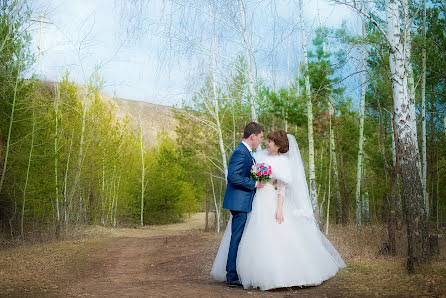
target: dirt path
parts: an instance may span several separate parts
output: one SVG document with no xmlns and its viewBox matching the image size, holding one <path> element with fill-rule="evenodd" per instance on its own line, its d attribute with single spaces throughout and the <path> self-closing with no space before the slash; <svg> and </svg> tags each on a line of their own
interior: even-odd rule
<svg viewBox="0 0 446 298">
<path fill-rule="evenodd" d="M 85 266 L 77 275 L 80 279 L 66 288 L 52 293 L 56 295 L 65 295 L 77 297 L 88 296 L 118 297 L 122 296 L 153 297 L 214 297 L 269 296 L 284 297 L 282 296 L 332 297 L 341 296 L 341 291 L 327 283 L 318 287 L 310 288 L 283 289 L 270 292 L 262 292 L 258 290 L 244 290 L 240 288 L 230 288 L 223 283 L 214 281 L 209 274 L 218 245 L 220 235 L 216 235 L 199 231 L 194 224 L 194 218 L 180 226 L 167 226 L 157 230 L 139 230 L 131 237 L 118 237 L 106 242 L 89 255 Z M 197 220 L 201 227 L 202 220 Z"/>
<path fill-rule="evenodd" d="M 201 230 L 203 225 L 203 214 L 198 214 L 183 223 L 171 225 L 135 229 L 91 227 L 84 231 L 85 237 L 81 239 L 25 246 L 0 251 L 0 296 L 23 297 L 83 297 L 87 296 L 102 297 L 244 297 L 357 297 L 384 296 L 405 297 L 414 296 L 437 297 L 446 297 L 446 241 L 442 239 L 440 245 L 441 254 L 433 259 L 431 263 L 420 268 L 416 274 L 409 274 L 404 270 L 404 257 L 387 257 L 365 252 L 364 249 L 374 246 L 364 240 L 372 238 L 373 227 L 357 240 L 347 228 L 339 226 L 337 231 L 333 229 L 331 239 L 340 252 L 347 264 L 347 268 L 343 269 L 333 278 L 316 287 L 281 289 L 263 292 L 255 289 L 230 288 L 223 283 L 215 281 L 209 274 L 222 234 L 206 233 Z"/>
</svg>

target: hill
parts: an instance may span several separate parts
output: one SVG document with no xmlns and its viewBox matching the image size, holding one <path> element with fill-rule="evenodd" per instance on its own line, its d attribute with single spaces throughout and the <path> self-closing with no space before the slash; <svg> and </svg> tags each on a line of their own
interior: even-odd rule
<svg viewBox="0 0 446 298">
<path fill-rule="evenodd" d="M 129 127 L 137 136 L 140 132 L 140 120 L 141 118 L 144 142 L 148 146 L 155 144 L 158 132 L 164 129 L 168 132 L 169 136 L 174 139 L 176 138 L 175 129 L 177 122 L 174 116 L 174 110 L 172 107 L 154 104 L 146 102 L 132 100 L 120 98 L 113 98 L 106 94 L 101 92 L 100 96 L 104 101 L 109 102 L 115 106 L 116 116 L 120 119 L 125 119 L 128 115 Z"/>
<path fill-rule="evenodd" d="M 143 137 L 144 143 L 149 147 L 155 144 L 157 135 L 162 129 L 166 130 L 168 134 L 172 139 L 176 139 L 175 129 L 177 122 L 174 116 L 174 108 L 167 106 L 159 105 L 146 102 L 120 98 L 114 98 L 100 91 L 100 98 L 105 102 L 109 104 L 115 108 L 116 117 L 121 120 L 128 118 L 128 126 L 138 137 L 140 133 L 140 118 L 142 123 Z M 40 86 L 54 96 L 55 82 L 40 80 Z M 83 85 L 78 85 L 79 94 L 83 94 L 84 89 Z"/>
</svg>

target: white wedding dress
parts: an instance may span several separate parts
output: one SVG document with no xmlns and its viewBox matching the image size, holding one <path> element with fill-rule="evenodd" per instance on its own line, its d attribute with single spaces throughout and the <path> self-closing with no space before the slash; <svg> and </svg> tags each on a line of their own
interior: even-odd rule
<svg viewBox="0 0 446 298">
<path fill-rule="evenodd" d="M 288 135 L 290 142 L 290 151 L 286 154 L 271 157 L 265 150 L 255 154 L 256 161 L 266 163 L 272 167 L 272 178 L 278 180 L 276 186 L 269 182 L 261 189 L 257 190 L 254 200 L 251 213 L 249 213 L 237 255 L 237 273 L 244 288 L 259 288 L 263 290 L 284 287 L 317 285 L 335 275 L 339 268 L 345 267 L 343 260 L 332 245 L 320 231 L 316 224 L 309 199 L 307 185 L 298 147 L 293 136 Z M 226 274 L 226 264 L 231 234 L 231 219 L 228 224 L 215 259 L 211 273 L 216 280 L 224 281 Z M 277 197 L 278 193 L 284 194 L 283 212 L 284 222 L 280 225 L 275 221 L 274 216 L 277 206 Z"/>
</svg>

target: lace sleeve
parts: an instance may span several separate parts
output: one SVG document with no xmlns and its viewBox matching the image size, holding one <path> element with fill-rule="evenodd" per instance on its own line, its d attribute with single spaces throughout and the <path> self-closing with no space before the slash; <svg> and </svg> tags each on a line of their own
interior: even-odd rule
<svg viewBox="0 0 446 298">
<path fill-rule="evenodd" d="M 278 196 L 282 196 L 284 199 L 285 195 L 285 183 L 279 180 L 277 180 L 277 190 Z"/>
</svg>

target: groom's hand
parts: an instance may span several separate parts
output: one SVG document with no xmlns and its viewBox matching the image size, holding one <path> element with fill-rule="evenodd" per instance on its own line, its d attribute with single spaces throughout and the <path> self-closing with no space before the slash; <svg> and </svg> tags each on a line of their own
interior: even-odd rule
<svg viewBox="0 0 446 298">
<path fill-rule="evenodd" d="M 264 187 L 265 183 L 265 182 L 256 181 L 256 188 L 260 189 Z"/>
</svg>

